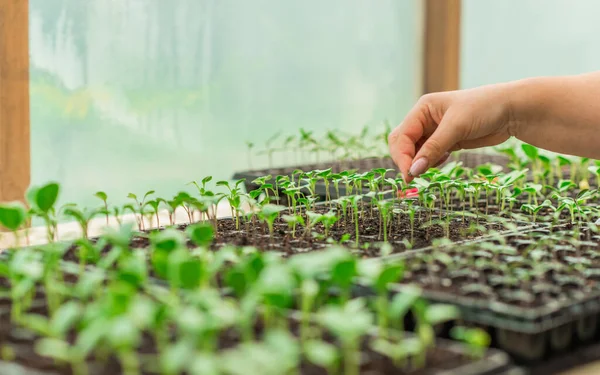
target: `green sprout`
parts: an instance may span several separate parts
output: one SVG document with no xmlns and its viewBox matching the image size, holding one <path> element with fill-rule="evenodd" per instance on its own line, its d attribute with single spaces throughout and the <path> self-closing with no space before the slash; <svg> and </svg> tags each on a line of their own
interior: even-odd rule
<svg viewBox="0 0 600 375">
<path fill-rule="evenodd" d="M 331 331 L 340 342 L 342 351 L 344 374 L 349 375 L 358 375 L 360 366 L 360 338 L 368 332 L 372 327 L 372 315 L 366 310 L 364 300 L 359 299 L 355 299 L 340 307 L 336 306 L 326 306 L 317 314 L 317 320 L 322 326 Z"/>
<path fill-rule="evenodd" d="M 267 205 L 263 206 L 258 214 L 259 219 L 267 224 L 269 231 L 270 239 L 272 244 L 274 232 L 274 223 L 279 215 L 279 213 L 286 209 L 286 207 L 277 205 L 269 204 L 265 204 Z"/>
<path fill-rule="evenodd" d="M 107 201 L 108 197 L 106 193 L 102 191 L 99 191 L 94 194 L 94 196 L 100 199 L 103 203 L 104 212 L 106 217 L 106 225 L 109 225 L 109 216 L 110 214 Z"/>
<path fill-rule="evenodd" d="M 296 226 L 299 224 L 303 226 L 306 224 L 302 215 L 296 214 L 298 215 L 283 215 L 282 218 L 288 225 L 292 233 L 292 238 L 295 238 L 296 230 Z"/>
<path fill-rule="evenodd" d="M 79 225 L 81 229 L 82 233 L 84 239 L 88 239 L 89 235 L 89 224 L 93 218 L 101 213 L 101 210 L 91 209 L 83 209 L 81 210 L 77 208 L 75 204 L 68 204 L 63 210 L 64 215 L 70 217 L 76 221 Z"/>
<path fill-rule="evenodd" d="M 469 349 L 470 356 L 476 359 L 480 359 L 484 357 L 485 353 L 491 342 L 491 338 L 487 332 L 481 329 L 456 326 L 451 329 L 450 334 L 452 338 L 465 342 Z"/>
<path fill-rule="evenodd" d="M 127 197 L 133 200 L 136 205 L 132 211 L 132 212 L 136 218 L 137 223 L 138 221 L 138 226 L 141 231 L 145 229 L 143 217 L 144 213 L 144 209 L 146 205 L 146 201 L 147 197 L 154 194 L 155 192 L 154 190 L 150 190 L 145 193 L 143 197 L 140 202 L 136 194 L 129 193 Z"/>
<path fill-rule="evenodd" d="M 27 219 L 27 210 L 21 202 L 11 202 L 4 204 L 0 204 L 0 225 L 13 233 L 15 240 L 15 247 L 19 249 L 19 239 L 18 230 L 26 223 Z"/>
<path fill-rule="evenodd" d="M 26 193 L 26 200 L 32 212 L 42 217 L 46 224 L 48 241 L 53 242 L 56 234 L 55 225 L 56 221 L 54 215 L 54 206 L 58 199 L 60 188 L 59 183 L 52 182 L 45 185 L 37 187 L 33 186 L 28 189 Z"/>
</svg>

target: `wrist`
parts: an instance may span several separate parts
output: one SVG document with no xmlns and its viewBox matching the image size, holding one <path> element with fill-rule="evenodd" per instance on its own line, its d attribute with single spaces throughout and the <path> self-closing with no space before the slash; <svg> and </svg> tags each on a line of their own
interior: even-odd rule
<svg viewBox="0 0 600 375">
<path fill-rule="evenodd" d="M 510 82 L 505 84 L 505 93 L 508 102 L 507 107 L 507 117 L 508 121 L 507 126 L 510 135 L 519 138 L 522 133 L 536 124 L 543 123 L 543 118 L 546 114 L 543 108 L 545 90 L 547 90 L 547 78 L 542 77 L 540 78 L 531 78 Z"/>
</svg>

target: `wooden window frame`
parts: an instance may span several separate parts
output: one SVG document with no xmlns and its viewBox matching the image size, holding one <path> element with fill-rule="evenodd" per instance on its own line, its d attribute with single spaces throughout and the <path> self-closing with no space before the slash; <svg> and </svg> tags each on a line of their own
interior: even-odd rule
<svg viewBox="0 0 600 375">
<path fill-rule="evenodd" d="M 29 62 L 29 0 L 0 0 L 0 7 L 0 202 L 18 200 L 23 200 L 25 192 L 30 183 L 31 166 L 30 157 Z"/>
<path fill-rule="evenodd" d="M 461 0 L 425 0 L 424 19 L 425 17 L 423 49 L 423 94 L 429 93 L 455 90 L 459 89 L 460 49 Z"/>
</svg>

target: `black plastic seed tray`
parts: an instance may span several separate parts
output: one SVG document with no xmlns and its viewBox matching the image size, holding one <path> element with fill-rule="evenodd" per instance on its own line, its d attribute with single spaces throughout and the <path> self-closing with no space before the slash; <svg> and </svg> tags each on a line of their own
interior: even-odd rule
<svg viewBox="0 0 600 375">
<path fill-rule="evenodd" d="M 591 287 L 585 292 L 574 287 L 576 297 L 549 299 L 551 301 L 529 306 L 493 300 L 486 300 L 484 296 L 472 297 L 442 290 L 435 290 L 426 284 L 423 288 L 423 297 L 431 302 L 453 304 L 460 308 L 462 321 L 488 329 L 492 335 L 497 346 L 522 360 L 537 361 L 553 353 L 566 353 L 576 347 L 598 342 L 600 330 L 600 287 Z M 401 259 L 405 261 L 442 249 L 425 248 L 420 250 L 393 255 L 382 259 L 388 262 Z M 408 285 L 396 284 L 391 287 L 393 293 L 403 292 Z M 373 293 L 366 286 L 360 286 L 356 289 L 359 294 Z M 475 245 L 487 239 L 485 237 L 467 242 Z M 527 289 L 521 288 L 518 284 L 514 289 L 517 293 Z M 544 229 L 537 228 L 526 231 L 539 231 Z M 512 232 L 513 236 L 523 232 Z M 431 277 L 427 274 L 419 277 Z M 430 263 L 425 267 L 432 267 Z M 525 283 L 524 279 L 518 282 Z"/>
<path fill-rule="evenodd" d="M 382 158 L 369 158 L 345 161 L 335 161 L 316 164 L 308 164 L 295 166 L 247 171 L 239 172 L 234 174 L 232 178 L 234 180 L 246 179 L 244 184 L 247 191 L 251 191 L 256 189 L 260 186 L 252 183 L 255 179 L 269 175 L 274 178 L 277 176 L 291 176 L 294 171 L 299 170 L 307 172 L 314 170 L 326 170 L 331 168 L 334 173 L 338 173 L 345 170 L 354 170 L 359 173 L 368 172 L 376 168 L 382 168 L 391 169 L 396 172 L 390 173 L 388 177 L 396 177 L 393 175 L 398 173 L 398 169 L 390 157 L 384 157 Z M 488 163 L 499 165 L 506 169 L 508 158 L 503 155 L 495 154 L 489 154 L 477 152 L 463 152 L 455 156 L 451 157 L 449 161 L 461 161 L 464 167 L 474 168 L 480 165 Z M 319 181 L 316 186 L 316 194 L 324 199 L 326 195 L 326 188 L 323 182 Z M 346 196 L 346 191 L 345 186 L 339 185 L 339 192 L 340 196 Z M 332 185 L 330 188 L 330 193 L 332 198 L 338 198 Z"/>
</svg>

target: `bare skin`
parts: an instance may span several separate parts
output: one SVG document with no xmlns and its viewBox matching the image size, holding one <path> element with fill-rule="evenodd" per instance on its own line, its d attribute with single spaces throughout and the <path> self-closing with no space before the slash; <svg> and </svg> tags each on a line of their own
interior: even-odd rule
<svg viewBox="0 0 600 375">
<path fill-rule="evenodd" d="M 393 130 L 389 137 L 389 144 L 391 156 L 407 182 L 444 161 L 452 151 L 498 145 L 513 137 L 540 148 L 560 153 L 600 159 L 600 72 L 573 76 L 533 78 L 463 90 L 429 94 L 422 96 L 399 126 Z"/>
</svg>

